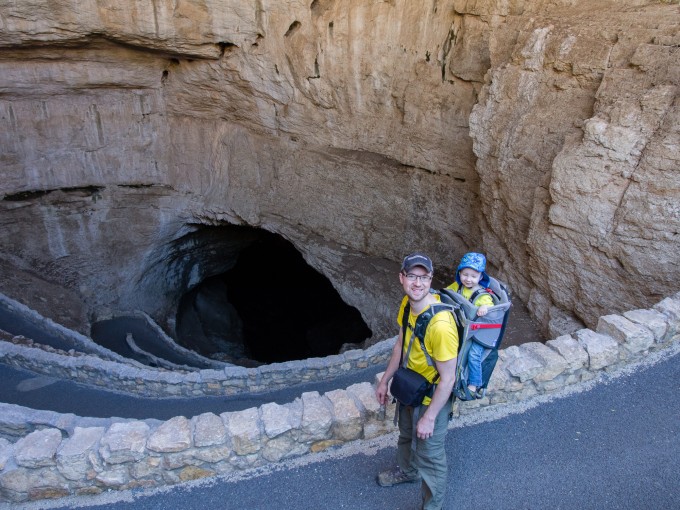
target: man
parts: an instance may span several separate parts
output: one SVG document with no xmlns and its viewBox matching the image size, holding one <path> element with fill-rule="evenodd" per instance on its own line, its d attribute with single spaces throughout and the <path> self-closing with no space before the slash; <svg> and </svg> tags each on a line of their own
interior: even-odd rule
<svg viewBox="0 0 680 510">
<path fill-rule="evenodd" d="M 402 483 L 422 481 L 421 486 L 424 510 L 442 509 L 446 487 L 447 469 L 445 440 L 451 403 L 451 394 L 454 383 L 458 348 L 458 334 L 454 318 L 449 311 L 441 311 L 432 317 L 425 333 L 424 345 L 434 366 L 428 365 L 428 360 L 413 332 L 417 317 L 434 304 L 439 302 L 438 295 L 429 293 L 433 274 L 432 259 L 421 253 L 414 253 L 404 257 L 399 277 L 406 295 L 397 320 L 401 327 L 406 299 L 411 307 L 405 336 L 402 326 L 387 367 L 376 389 L 376 397 L 381 405 L 385 405 L 387 400 L 388 384 L 400 365 L 402 355 L 408 355 L 407 367 L 419 373 L 436 384 L 432 397 L 425 397 L 422 405 L 412 407 L 397 403 L 399 428 L 397 467 L 378 474 L 378 484 L 387 487 Z"/>
</svg>

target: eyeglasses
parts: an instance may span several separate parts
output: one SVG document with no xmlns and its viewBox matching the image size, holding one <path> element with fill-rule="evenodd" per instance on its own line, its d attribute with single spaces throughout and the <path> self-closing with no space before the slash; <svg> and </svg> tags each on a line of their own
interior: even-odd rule
<svg viewBox="0 0 680 510">
<path fill-rule="evenodd" d="M 423 283 L 427 283 L 431 281 L 433 276 L 429 275 L 418 275 L 410 273 L 406 273 L 408 274 L 404 274 L 404 275 L 409 282 L 414 282 L 418 280 L 419 280 Z"/>
</svg>

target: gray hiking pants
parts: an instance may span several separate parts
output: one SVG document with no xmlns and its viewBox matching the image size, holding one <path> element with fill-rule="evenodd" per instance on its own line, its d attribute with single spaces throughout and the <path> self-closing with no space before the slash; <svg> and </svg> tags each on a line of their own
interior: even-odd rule
<svg viewBox="0 0 680 510">
<path fill-rule="evenodd" d="M 425 440 L 416 438 L 415 431 L 416 422 L 414 421 L 427 407 L 416 408 L 399 405 L 399 432 L 397 459 L 398 464 L 405 473 L 412 474 L 418 472 L 422 478 L 422 510 L 442 510 L 447 482 L 447 463 L 445 447 L 445 441 L 448 424 L 448 416 L 451 409 L 451 399 L 439 413 L 435 421 L 433 436 Z"/>
</svg>

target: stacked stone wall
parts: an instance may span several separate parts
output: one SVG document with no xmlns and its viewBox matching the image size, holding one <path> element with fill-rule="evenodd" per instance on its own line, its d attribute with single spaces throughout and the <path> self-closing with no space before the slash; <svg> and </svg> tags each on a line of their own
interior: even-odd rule
<svg viewBox="0 0 680 510">
<path fill-rule="evenodd" d="M 220 396 L 279 389 L 306 382 L 330 379 L 385 362 L 389 356 L 395 338 L 380 342 L 364 350 L 357 349 L 324 358 L 311 358 L 267 365 L 251 368 L 228 366 L 222 369 L 206 369 L 195 371 L 172 371 L 139 365 L 135 366 L 104 360 L 92 355 L 73 353 L 66 353 L 29 346 L 18 342 L 15 337 L 8 342 L 0 342 L 0 363 L 34 372 L 42 375 L 71 380 L 75 382 L 119 392 L 146 397 L 183 397 Z"/>
<path fill-rule="evenodd" d="M 381 409 L 374 396 L 374 387 L 368 382 L 324 393 L 307 392 L 288 404 L 267 403 L 257 408 L 219 414 L 207 413 L 189 418 L 180 415 L 167 421 L 147 420 L 101 420 L 0 405 L 0 429 L 6 437 L 0 440 L 0 498 L 13 502 L 99 493 L 112 489 L 118 490 L 166 485 L 252 468 L 323 450 L 349 441 L 372 438 L 392 431 L 391 409 Z M 483 407 L 524 400 L 538 394 L 549 394 L 567 386 L 586 381 L 643 358 L 650 352 L 676 346 L 680 340 L 680 297 L 680 293 L 661 301 L 652 308 L 601 317 L 595 330 L 584 329 L 549 341 L 545 344 L 529 343 L 502 350 L 491 383 L 488 396 L 473 403 L 455 403 L 454 414 L 473 413 Z"/>
</svg>

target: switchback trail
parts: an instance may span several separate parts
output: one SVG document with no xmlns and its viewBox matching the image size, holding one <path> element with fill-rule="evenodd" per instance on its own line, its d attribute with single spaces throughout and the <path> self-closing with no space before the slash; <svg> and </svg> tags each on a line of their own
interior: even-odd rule
<svg viewBox="0 0 680 510">
<path fill-rule="evenodd" d="M 568 390 L 564 396 L 511 406 L 485 418 L 491 421 L 472 423 L 472 419 L 460 419 L 448 433 L 449 485 L 445 509 L 466 510 L 480 508 L 499 510 L 551 509 L 574 510 L 680 508 L 680 357 L 676 348 L 650 355 L 662 360 L 653 364 L 648 360 L 621 376 Z M 95 497 L 15 505 L 12 509 L 73 508 L 101 508 L 121 510 L 165 510 L 170 507 L 191 510 L 262 510 L 286 508 L 297 510 L 337 509 L 370 510 L 380 509 L 411 510 L 419 507 L 419 489 L 415 483 L 384 489 L 375 483 L 376 472 L 391 466 L 395 456 L 396 436 L 392 434 L 370 441 L 357 441 L 342 448 L 285 462 L 268 469 L 155 490 L 106 494 Z"/>
</svg>

